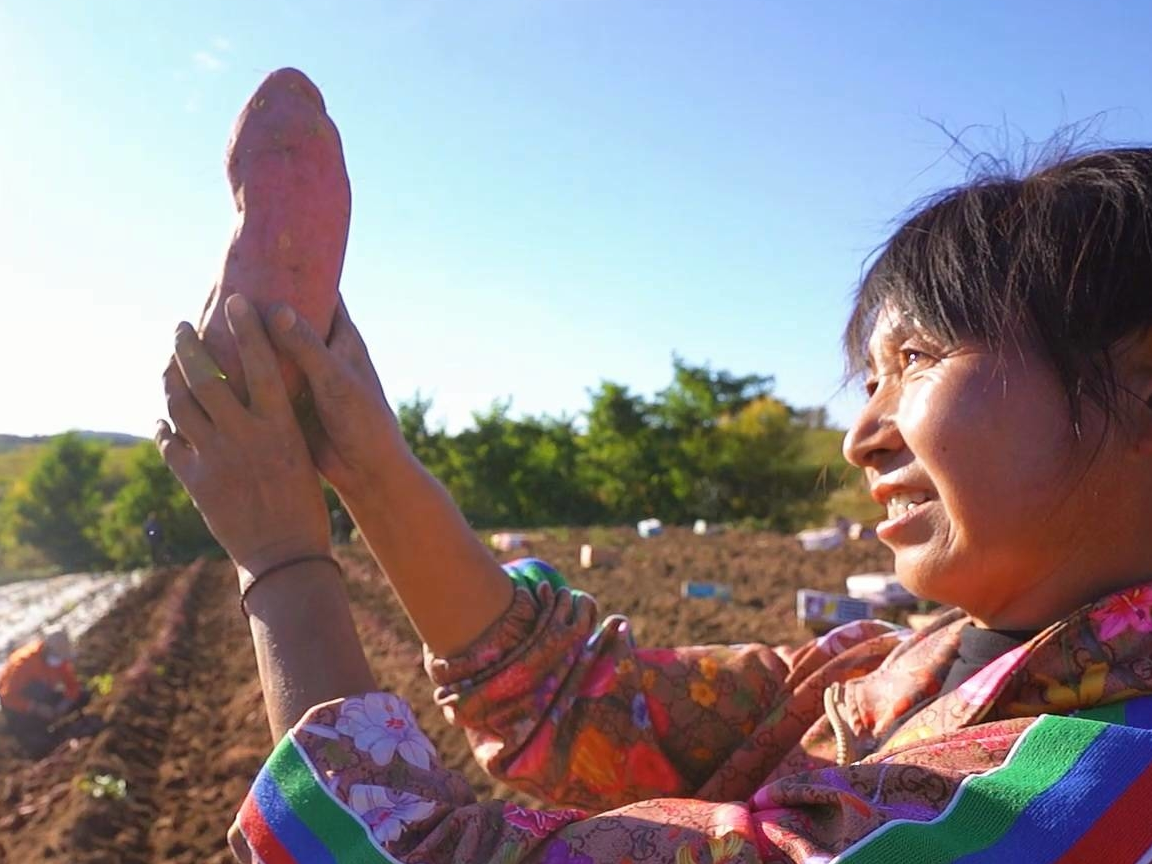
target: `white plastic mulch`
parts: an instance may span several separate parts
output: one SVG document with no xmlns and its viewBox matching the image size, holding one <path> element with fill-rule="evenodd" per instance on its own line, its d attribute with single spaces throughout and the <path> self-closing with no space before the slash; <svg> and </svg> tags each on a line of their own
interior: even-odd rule
<svg viewBox="0 0 1152 864">
<path fill-rule="evenodd" d="M 128 590 L 141 584 L 147 576 L 147 570 L 137 570 L 129 573 L 86 573 L 31 580 L 0 586 L 0 668 L 13 650 L 33 638 L 44 628 L 64 628 L 75 642 L 112 608 L 116 601 Z"/>
</svg>

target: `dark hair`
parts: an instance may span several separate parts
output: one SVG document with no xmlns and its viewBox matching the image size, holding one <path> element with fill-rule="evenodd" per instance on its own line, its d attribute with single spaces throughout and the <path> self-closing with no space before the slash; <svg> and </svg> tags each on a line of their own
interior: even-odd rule
<svg viewBox="0 0 1152 864">
<path fill-rule="evenodd" d="M 889 304 L 935 336 L 950 342 L 972 337 L 1000 350 L 1022 332 L 1032 337 L 1054 366 L 1068 399 L 1073 423 L 1079 435 L 1082 401 L 1086 396 L 1102 408 L 1109 419 L 1115 417 L 1117 392 L 1109 351 L 1122 338 L 1152 326 L 1152 149 L 1122 148 L 1068 156 L 1020 176 L 986 176 L 933 197 L 899 227 L 868 270 L 859 287 L 844 338 L 850 376 L 858 375 L 865 367 L 870 336 L 880 309 Z"/>
</svg>

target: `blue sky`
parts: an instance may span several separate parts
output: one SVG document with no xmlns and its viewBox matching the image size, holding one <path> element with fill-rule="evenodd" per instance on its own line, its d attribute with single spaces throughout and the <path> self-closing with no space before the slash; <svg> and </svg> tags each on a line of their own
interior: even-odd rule
<svg viewBox="0 0 1152 864">
<path fill-rule="evenodd" d="M 859 397 L 837 393 L 842 364 L 838 340 L 861 264 L 890 231 L 895 217 L 925 193 L 964 178 L 936 121 L 953 130 L 983 125 L 966 139 L 976 150 L 1025 136 L 1042 140 L 1061 124 L 1104 113 L 1098 132 L 1110 142 L 1147 141 L 1152 110 L 1152 6 L 1129 2 L 740 2 L 665 0 L 490 0 L 486 2 L 107 2 L 0 3 L 0 223 L 0 395 L 0 432 L 34 435 L 83 426 L 147 435 L 164 408 L 159 379 L 176 322 L 197 316 L 218 269 L 234 218 L 222 157 L 233 118 L 265 73 L 287 64 L 303 69 L 320 86 L 342 135 L 353 188 L 353 220 L 342 288 L 394 402 L 420 391 L 434 400 L 432 415 L 456 430 L 495 399 L 513 397 L 513 413 L 576 413 L 588 405 L 586 390 L 607 378 L 649 394 L 669 383 L 672 353 L 731 372 L 773 374 L 779 396 L 797 406 L 827 404 L 840 425 L 850 421 Z"/>
</svg>

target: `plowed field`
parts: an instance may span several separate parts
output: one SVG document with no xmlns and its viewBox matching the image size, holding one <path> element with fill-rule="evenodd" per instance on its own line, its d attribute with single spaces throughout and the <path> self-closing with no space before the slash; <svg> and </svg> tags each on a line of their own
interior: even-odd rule
<svg viewBox="0 0 1152 864">
<path fill-rule="evenodd" d="M 222 562 L 199 562 L 188 569 L 161 570 L 129 593 L 81 638 L 78 666 L 83 677 L 109 673 L 115 682 L 109 694 L 95 698 L 89 712 L 102 718 L 103 727 L 95 736 L 69 741 L 38 763 L 24 758 L 0 727 L 0 863 L 71 862 L 78 864 L 139 864 L 161 862 L 208 864 L 231 861 L 223 840 L 236 808 L 270 746 L 247 628 L 236 603 L 234 570 Z M 794 642 L 806 637 L 794 620 L 794 596 L 799 586 L 841 591 L 846 574 L 891 568 L 891 554 L 874 541 L 855 542 L 833 551 L 804 553 L 792 538 L 743 531 L 702 538 L 677 528 L 647 541 L 624 529 L 558 532 L 533 544 L 529 552 L 550 561 L 576 585 L 598 597 L 603 611 L 629 614 L 639 643 L 651 646 L 746 641 Z M 430 700 L 430 689 L 420 664 L 420 646 L 385 581 L 362 548 L 352 545 L 341 550 L 359 629 L 381 685 L 408 699 L 448 765 L 463 771 L 480 795 L 525 799 L 490 781 L 471 761 L 462 733 L 448 727 Z M 680 599 L 677 588 L 684 578 L 721 582 L 732 586 L 733 600 Z M 592 539 L 620 550 L 618 563 L 587 571 L 578 569 L 578 546 Z M 91 779 L 102 776 L 124 781 L 126 796 L 93 797 Z M 525 552 L 502 554 L 505 561 Z"/>
</svg>

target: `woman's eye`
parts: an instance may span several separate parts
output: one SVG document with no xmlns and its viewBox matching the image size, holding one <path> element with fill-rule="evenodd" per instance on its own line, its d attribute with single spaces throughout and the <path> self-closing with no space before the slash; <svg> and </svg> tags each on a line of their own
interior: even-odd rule
<svg viewBox="0 0 1152 864">
<path fill-rule="evenodd" d="M 922 350 L 909 348 L 901 350 L 900 354 L 901 358 L 901 367 L 906 370 L 913 367 L 920 367 L 932 362 L 932 356 Z"/>
</svg>

